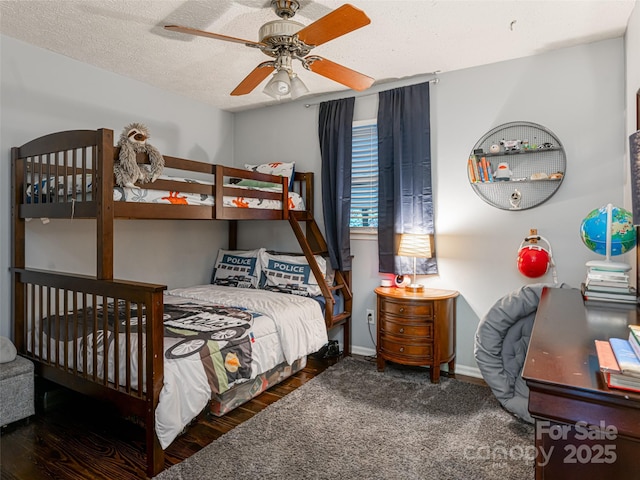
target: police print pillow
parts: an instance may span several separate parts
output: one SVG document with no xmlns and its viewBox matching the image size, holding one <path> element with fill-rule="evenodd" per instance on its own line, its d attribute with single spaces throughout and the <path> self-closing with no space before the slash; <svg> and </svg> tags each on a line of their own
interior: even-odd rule
<svg viewBox="0 0 640 480">
<path fill-rule="evenodd" d="M 261 270 L 260 265 L 260 254 L 264 249 L 236 251 L 220 249 L 218 253 L 217 259 L 215 264 L 211 283 L 215 285 L 230 286 L 244 288 L 258 288 Z"/>
<path fill-rule="evenodd" d="M 305 256 L 274 255 L 264 251 L 260 254 L 261 266 L 261 288 L 268 290 L 305 296 L 317 296 L 322 294 L 318 282 L 313 274 Z M 323 257 L 315 255 L 315 257 L 323 276 L 322 282 L 326 273 L 326 261 Z"/>
</svg>

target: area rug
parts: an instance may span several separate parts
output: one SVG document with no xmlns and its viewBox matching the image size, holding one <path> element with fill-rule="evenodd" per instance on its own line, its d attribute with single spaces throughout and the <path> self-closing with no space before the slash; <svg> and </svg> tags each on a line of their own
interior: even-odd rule
<svg viewBox="0 0 640 480">
<path fill-rule="evenodd" d="M 382 479 L 396 480 L 491 479 L 533 479 L 535 455 L 533 426 L 518 419 L 502 409 L 488 387 L 442 377 L 439 384 L 431 384 L 426 369 L 388 365 L 384 372 L 378 372 L 374 363 L 349 357 L 338 363 L 221 437 L 191 457 L 157 475 L 157 480 L 218 478 L 231 479 Z"/>
</svg>

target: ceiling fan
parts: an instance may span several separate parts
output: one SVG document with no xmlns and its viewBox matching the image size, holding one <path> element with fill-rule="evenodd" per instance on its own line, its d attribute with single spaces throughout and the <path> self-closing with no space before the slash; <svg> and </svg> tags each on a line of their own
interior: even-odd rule
<svg viewBox="0 0 640 480">
<path fill-rule="evenodd" d="M 358 91 L 365 90 L 371 86 L 374 79 L 365 75 L 317 55 L 309 55 L 310 51 L 315 47 L 369 24 L 370 20 L 363 11 L 349 4 L 343 5 L 307 26 L 295 21 L 291 20 L 300 6 L 299 0 L 271 0 L 271 5 L 280 19 L 265 23 L 259 30 L 259 41 L 252 41 L 177 25 L 167 25 L 163 28 L 172 31 L 243 44 L 247 46 L 257 48 L 274 59 L 261 63 L 241 81 L 239 85 L 230 93 L 234 96 L 244 95 L 251 92 L 273 72 L 273 76 L 263 91 L 276 99 L 290 94 L 293 99 L 309 91 L 292 69 L 292 60 L 299 60 L 306 69 Z"/>
</svg>

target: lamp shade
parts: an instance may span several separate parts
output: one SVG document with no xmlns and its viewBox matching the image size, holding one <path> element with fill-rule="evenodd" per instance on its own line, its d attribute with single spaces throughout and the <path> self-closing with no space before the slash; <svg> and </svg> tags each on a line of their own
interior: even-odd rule
<svg viewBox="0 0 640 480">
<path fill-rule="evenodd" d="M 423 258 L 431 258 L 433 249 L 432 246 L 432 236 L 428 234 L 423 234 L 403 233 L 401 237 L 397 255 L 400 256 Z"/>
<path fill-rule="evenodd" d="M 424 290 L 424 286 L 416 282 L 416 258 L 432 258 L 433 247 L 432 245 L 433 237 L 428 234 L 420 234 L 406 233 L 401 235 L 397 256 L 413 257 L 413 282 L 405 287 L 408 291 L 416 293 Z"/>
</svg>

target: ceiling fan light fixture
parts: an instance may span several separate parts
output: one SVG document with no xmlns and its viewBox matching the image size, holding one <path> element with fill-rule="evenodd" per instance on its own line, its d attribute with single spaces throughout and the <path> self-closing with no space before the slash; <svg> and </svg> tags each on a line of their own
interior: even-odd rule
<svg viewBox="0 0 640 480">
<path fill-rule="evenodd" d="M 272 98 L 279 101 L 281 97 L 275 93 L 265 87 L 265 89 L 263 89 L 263 93 Z"/>
<path fill-rule="evenodd" d="M 284 69 L 280 69 L 275 73 L 271 79 L 267 84 L 262 92 L 274 98 L 278 99 L 281 97 L 289 94 L 291 90 L 291 84 L 288 72 Z"/>
<path fill-rule="evenodd" d="M 302 80 L 293 72 L 290 77 L 291 89 L 291 98 L 296 99 L 303 95 L 309 93 L 309 90 Z"/>
</svg>

